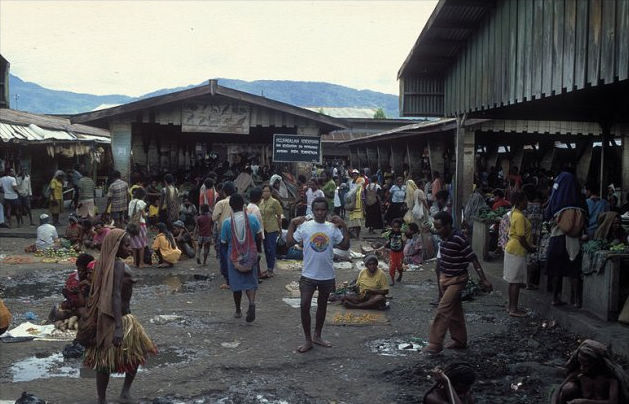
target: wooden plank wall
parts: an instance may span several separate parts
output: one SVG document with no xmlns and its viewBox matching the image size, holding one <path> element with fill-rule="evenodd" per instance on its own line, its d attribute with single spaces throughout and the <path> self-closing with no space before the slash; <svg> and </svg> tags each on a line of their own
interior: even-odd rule
<svg viewBox="0 0 629 404">
<path fill-rule="evenodd" d="M 443 114 L 449 116 L 514 104 L 581 89 L 587 86 L 596 86 L 629 79 L 629 0 L 504 0 L 498 2 L 495 9 L 490 11 L 476 33 L 469 39 L 446 75 Z M 415 99 L 404 112 L 426 111 L 423 101 Z M 413 82 L 413 77 L 405 77 L 405 84 Z M 405 86 L 405 90 L 410 90 L 410 86 Z M 432 107 L 432 111 L 440 110 Z"/>
</svg>

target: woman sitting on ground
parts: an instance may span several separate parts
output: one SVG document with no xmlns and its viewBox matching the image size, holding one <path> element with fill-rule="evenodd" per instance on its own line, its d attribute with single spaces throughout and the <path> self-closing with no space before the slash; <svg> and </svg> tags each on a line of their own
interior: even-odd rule
<svg viewBox="0 0 629 404">
<path fill-rule="evenodd" d="M 79 218 L 75 215 L 71 215 L 67 218 L 69 223 L 66 229 L 64 237 L 71 245 L 79 247 L 82 245 L 84 237 L 84 231 L 82 226 L 79 222 Z"/>
<path fill-rule="evenodd" d="M 599 342 L 589 339 L 582 342 L 580 346 L 573 352 L 566 365 L 567 377 L 553 395 L 551 400 L 552 404 L 579 403 L 607 403 L 612 404 L 627 403 L 629 399 L 629 377 L 622 367 L 612 360 L 606 346 Z"/>
<path fill-rule="evenodd" d="M 173 223 L 173 231 L 172 233 L 178 248 L 189 258 L 194 258 L 196 254 L 196 248 L 197 246 L 195 241 L 191 234 L 186 227 L 183 221 L 178 220 Z"/>
<path fill-rule="evenodd" d="M 93 256 L 83 253 L 78 256 L 75 264 L 77 269 L 69 275 L 62 290 L 65 300 L 58 305 L 54 305 L 49 315 L 49 321 L 64 320 L 73 316 L 78 316 L 78 310 L 86 305 L 90 290 L 90 286 L 95 262 Z"/>
<path fill-rule="evenodd" d="M 359 274 L 356 283 L 358 291 L 358 295 L 347 295 L 341 300 L 346 308 L 367 309 L 379 309 L 381 310 L 386 308 L 386 295 L 388 292 L 388 282 L 386 274 L 382 270 L 378 268 L 378 258 L 374 255 L 370 255 L 365 258 L 364 262 L 366 266 Z"/>
<path fill-rule="evenodd" d="M 111 230 L 109 227 L 104 226 L 103 222 L 99 221 L 94 224 L 91 234 L 91 238 L 85 241 L 85 245 L 89 248 L 93 248 L 98 250 L 100 249 L 104 239 Z"/>
<path fill-rule="evenodd" d="M 152 248 L 159 258 L 159 263 L 158 267 L 162 268 L 165 267 L 171 267 L 178 261 L 182 251 L 178 249 L 176 242 L 171 232 L 167 228 L 165 224 L 160 222 L 157 226 L 158 234 L 153 243 Z"/>
</svg>

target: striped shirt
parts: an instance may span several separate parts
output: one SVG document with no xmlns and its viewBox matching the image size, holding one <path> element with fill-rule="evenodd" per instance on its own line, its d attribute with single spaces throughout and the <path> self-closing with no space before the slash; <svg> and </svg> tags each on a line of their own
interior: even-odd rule
<svg viewBox="0 0 629 404">
<path fill-rule="evenodd" d="M 457 276 L 466 272 L 468 266 L 476 257 L 469 243 L 459 231 L 453 230 L 449 238 L 440 242 L 440 250 L 439 272 L 447 276 Z"/>
</svg>

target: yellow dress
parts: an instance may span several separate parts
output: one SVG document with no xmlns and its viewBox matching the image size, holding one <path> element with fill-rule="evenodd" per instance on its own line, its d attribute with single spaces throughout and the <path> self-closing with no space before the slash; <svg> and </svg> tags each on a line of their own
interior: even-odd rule
<svg viewBox="0 0 629 404">
<path fill-rule="evenodd" d="M 164 234 L 162 232 L 156 236 L 152 246 L 153 250 L 160 252 L 163 259 L 167 262 L 172 264 L 176 263 L 181 255 L 181 251 L 177 248 L 172 248 L 168 240 Z"/>
</svg>

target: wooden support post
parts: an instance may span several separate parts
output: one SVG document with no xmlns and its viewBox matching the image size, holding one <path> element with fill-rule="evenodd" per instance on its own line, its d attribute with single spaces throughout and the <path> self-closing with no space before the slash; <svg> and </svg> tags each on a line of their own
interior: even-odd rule
<svg viewBox="0 0 629 404">
<path fill-rule="evenodd" d="M 513 157 L 512 157 L 510 165 L 510 169 L 514 167 L 518 167 L 520 173 L 522 173 L 522 166 L 524 154 L 524 145 L 520 143 L 516 143 L 511 145 L 511 152 Z"/>
<path fill-rule="evenodd" d="M 607 123 L 601 123 L 601 136 L 602 144 L 601 148 L 600 169 L 600 182 L 599 186 L 600 194 L 599 194 L 601 198 L 604 198 L 607 193 L 607 176 L 605 170 L 605 163 L 607 144 L 610 138 L 610 130 L 611 126 Z"/>
<path fill-rule="evenodd" d="M 554 141 L 543 141 L 545 142 L 540 141 L 540 149 L 542 153 L 542 157 L 540 163 L 540 167 L 545 170 L 549 170 L 552 168 L 552 164 L 554 159 L 555 152 Z"/>
<path fill-rule="evenodd" d="M 444 165 L 443 154 L 445 150 L 444 141 L 436 136 L 429 136 L 427 142 L 429 154 L 430 174 L 431 178 L 434 171 L 438 171 L 444 179 Z"/>
<path fill-rule="evenodd" d="M 130 170 L 130 162 L 131 154 L 130 156 L 132 137 L 131 123 L 111 122 L 110 125 L 111 141 L 111 145 L 114 165 L 114 169 L 121 173 L 121 178 L 129 182 Z"/>
<path fill-rule="evenodd" d="M 465 116 L 461 117 L 457 117 L 457 128 L 455 142 L 455 151 L 456 155 L 455 166 L 454 196 L 453 209 L 457 226 L 460 226 L 462 217 L 461 212 L 465 205 L 467 199 L 471 194 L 473 187 L 475 159 L 475 132 L 471 130 L 466 130 L 464 125 Z"/>
<path fill-rule="evenodd" d="M 380 144 L 376 146 L 377 154 L 377 168 L 383 168 L 382 166 L 382 162 L 381 158 L 382 156 Z"/>
<path fill-rule="evenodd" d="M 590 136 L 584 142 L 583 148 L 583 152 L 577 156 L 576 175 L 578 181 L 580 185 L 586 184 L 589 174 L 590 167 L 592 158 L 593 146 L 593 140 Z"/>
<path fill-rule="evenodd" d="M 622 138 L 622 176 L 621 180 L 622 184 L 622 193 L 621 197 L 619 201 L 619 205 L 622 205 L 622 202 L 626 197 L 629 193 L 629 133 L 625 132 Z M 629 202 L 629 198 L 626 199 L 625 202 Z"/>
</svg>

